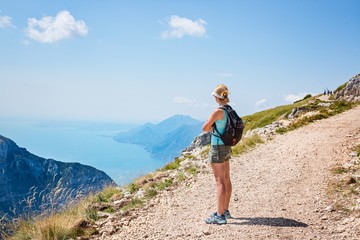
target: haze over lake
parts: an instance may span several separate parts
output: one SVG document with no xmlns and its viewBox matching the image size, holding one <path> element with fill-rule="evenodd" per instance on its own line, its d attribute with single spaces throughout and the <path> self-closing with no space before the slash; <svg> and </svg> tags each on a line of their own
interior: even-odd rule
<svg viewBox="0 0 360 240">
<path fill-rule="evenodd" d="M 39 121 L 28 121 L 0 120 L 0 134 L 15 141 L 18 146 L 25 148 L 30 152 L 38 156 L 45 158 L 51 158 L 59 161 L 68 162 L 79 162 L 79 163 L 92 166 L 107 173 L 117 184 L 122 185 L 128 183 L 135 178 L 157 169 L 164 165 L 165 162 L 153 158 L 143 149 L 136 145 L 118 143 L 112 139 L 117 133 L 128 130 L 136 126 L 129 124 L 99 123 L 69 122 L 61 122 L 49 121 L 45 122 Z"/>
</svg>

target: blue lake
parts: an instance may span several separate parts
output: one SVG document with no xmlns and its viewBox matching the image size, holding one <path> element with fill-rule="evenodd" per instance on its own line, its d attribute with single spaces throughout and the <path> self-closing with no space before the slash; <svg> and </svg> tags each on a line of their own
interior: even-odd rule
<svg viewBox="0 0 360 240">
<path fill-rule="evenodd" d="M 22 121 L 0 120 L 0 135 L 11 139 L 20 147 L 26 148 L 30 152 L 40 157 L 53 159 L 65 162 L 79 162 L 79 163 L 92 166 L 107 173 L 117 184 L 122 185 L 129 183 L 134 179 L 147 173 L 155 170 L 163 166 L 165 162 L 154 159 L 144 150 L 140 147 L 135 145 L 117 143 L 113 138 L 119 132 L 128 130 L 136 125 L 123 124 L 66 122 L 48 122 Z"/>
</svg>

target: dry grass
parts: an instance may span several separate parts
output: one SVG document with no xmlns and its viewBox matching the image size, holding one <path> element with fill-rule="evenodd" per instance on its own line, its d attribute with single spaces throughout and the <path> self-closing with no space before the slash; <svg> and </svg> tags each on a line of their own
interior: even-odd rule
<svg viewBox="0 0 360 240">
<path fill-rule="evenodd" d="M 259 135 L 255 134 L 254 134 L 247 138 L 243 138 L 237 145 L 232 148 L 233 152 L 233 155 L 239 155 L 253 148 L 258 144 L 264 143 L 263 142 L 263 141 Z"/>
<path fill-rule="evenodd" d="M 294 130 L 301 127 L 318 120 L 325 119 L 329 117 L 333 116 L 348 110 L 358 105 L 357 103 L 353 103 L 344 101 L 336 101 L 332 103 L 329 107 L 319 106 L 318 104 L 318 100 L 315 101 L 315 102 L 308 105 L 305 107 L 312 111 L 317 111 L 317 113 L 313 115 L 300 118 L 295 121 L 285 128 L 280 128 L 276 130 L 276 132 L 282 134 L 288 131 Z"/>
<path fill-rule="evenodd" d="M 335 203 L 335 208 L 339 211 L 345 214 L 350 214 L 354 212 L 356 204 L 356 200 L 360 198 L 360 180 L 358 176 L 360 176 L 360 158 L 358 154 L 358 163 L 353 165 L 354 166 L 346 167 L 339 165 L 332 168 L 331 171 L 333 175 L 331 180 L 329 181 L 327 191 L 329 196 Z M 357 150 L 358 146 L 354 149 Z"/>
<path fill-rule="evenodd" d="M 90 227 L 87 223 L 88 215 L 87 217 L 89 207 L 93 201 L 93 197 L 89 197 L 74 206 L 70 206 L 60 213 L 52 213 L 49 215 L 39 215 L 29 219 L 19 219 L 11 225 L 8 226 L 13 228 L 14 235 L 12 237 L 4 235 L 5 239 L 19 240 L 28 239 L 36 240 L 53 239 L 74 239 L 78 236 L 93 234 L 97 230 Z"/>
</svg>

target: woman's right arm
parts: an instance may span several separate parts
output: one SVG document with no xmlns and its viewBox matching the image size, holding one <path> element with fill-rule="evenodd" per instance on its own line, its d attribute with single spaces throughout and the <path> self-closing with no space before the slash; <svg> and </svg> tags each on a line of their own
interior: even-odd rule
<svg viewBox="0 0 360 240">
<path fill-rule="evenodd" d="M 206 132 L 211 132 L 212 130 L 212 126 L 216 120 L 221 119 L 221 114 L 223 114 L 223 111 L 221 109 L 217 109 L 215 110 L 214 110 L 211 114 L 209 118 L 204 124 L 202 128 L 203 131 Z"/>
</svg>

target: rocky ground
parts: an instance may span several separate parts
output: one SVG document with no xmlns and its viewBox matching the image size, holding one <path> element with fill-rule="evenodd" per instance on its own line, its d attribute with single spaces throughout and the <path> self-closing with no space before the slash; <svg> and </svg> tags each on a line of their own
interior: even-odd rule
<svg viewBox="0 0 360 240">
<path fill-rule="evenodd" d="M 216 208 L 216 198 L 215 183 L 209 166 L 195 177 L 176 188 L 162 193 L 153 199 L 143 208 L 133 211 L 129 216 L 121 217 L 116 213 L 98 222 L 100 235 L 95 239 L 257 239 L 324 239 L 328 240 L 349 239 L 360 239 L 360 196 L 353 200 L 351 211 L 347 212 L 338 207 L 337 200 L 329 191 L 329 185 L 336 177 L 331 170 L 336 166 L 346 166 L 351 167 L 359 164 L 359 160 L 354 151 L 354 147 L 360 144 L 360 106 L 333 117 L 316 122 L 282 135 L 275 135 L 273 139 L 240 156 L 231 159 L 231 175 L 233 186 L 233 193 L 230 209 L 233 218 L 228 220 L 228 225 L 206 225 L 204 221 Z M 205 158 L 193 161 L 200 161 L 205 162 Z"/>
</svg>

